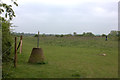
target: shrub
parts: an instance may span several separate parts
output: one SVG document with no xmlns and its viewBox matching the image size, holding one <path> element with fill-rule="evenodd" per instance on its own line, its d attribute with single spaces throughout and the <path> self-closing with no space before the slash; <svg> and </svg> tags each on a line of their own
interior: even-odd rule
<svg viewBox="0 0 120 80">
<path fill-rule="evenodd" d="M 105 37 L 107 35 L 103 34 L 102 33 L 102 37 Z"/>
<path fill-rule="evenodd" d="M 42 37 L 46 37 L 45 32 L 44 34 L 43 32 Z"/>
<path fill-rule="evenodd" d="M 65 36 L 69 37 L 73 35 L 71 34 L 66 34 Z"/>
<path fill-rule="evenodd" d="M 60 37 L 63 37 L 65 35 L 61 34 Z"/>
<path fill-rule="evenodd" d="M 4 20 L 3 22 L 2 20 L 2 53 L 4 53 L 3 56 L 3 62 L 5 59 L 6 61 L 8 57 L 11 52 L 11 49 L 5 53 L 4 52 L 9 49 L 12 45 L 13 42 L 11 41 L 13 41 L 12 38 L 10 30 L 11 24 L 9 21 Z M 5 54 L 6 54 L 6 55 L 5 56 Z"/>
<path fill-rule="evenodd" d="M 59 37 L 61 35 L 55 35 L 55 37 Z"/>
<path fill-rule="evenodd" d="M 38 37 L 38 33 L 37 35 L 36 33 L 34 37 Z"/>
</svg>

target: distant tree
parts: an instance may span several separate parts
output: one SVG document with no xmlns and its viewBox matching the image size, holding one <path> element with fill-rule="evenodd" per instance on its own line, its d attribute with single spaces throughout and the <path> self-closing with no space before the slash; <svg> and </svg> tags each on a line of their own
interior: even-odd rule
<svg viewBox="0 0 120 80">
<path fill-rule="evenodd" d="M 76 35 L 78 34 L 75 32 L 73 32 L 74 37 Z"/>
<path fill-rule="evenodd" d="M 60 37 L 60 35 L 55 35 L 55 37 Z"/>
<path fill-rule="evenodd" d="M 53 36 L 53 34 L 49 34 L 49 36 Z"/>
<path fill-rule="evenodd" d="M 66 34 L 68 35 L 64 35 L 67 36 L 72 36 L 72 34 Z"/>
<path fill-rule="evenodd" d="M 107 35 L 103 34 L 102 33 L 102 37 L 105 37 Z"/>
<path fill-rule="evenodd" d="M 83 36 L 87 36 L 89 37 L 96 36 L 91 32 L 89 32 L 85 33 L 84 31 Z"/>
<path fill-rule="evenodd" d="M 86 33 L 84 31 L 82 35 L 84 36 Z"/>
<path fill-rule="evenodd" d="M 38 37 L 38 33 L 37 35 L 36 33 L 34 37 Z"/>
<path fill-rule="evenodd" d="M 119 31 L 112 30 L 108 35 L 111 40 L 119 40 Z"/>
<path fill-rule="evenodd" d="M 47 35 L 44 33 L 43 32 L 42 37 L 45 37 Z"/>
<path fill-rule="evenodd" d="M 117 36 L 118 35 L 118 31 L 116 31 L 113 30 L 107 35 L 112 36 Z"/>
<path fill-rule="evenodd" d="M 63 37 L 65 35 L 61 34 L 60 37 Z"/>
</svg>

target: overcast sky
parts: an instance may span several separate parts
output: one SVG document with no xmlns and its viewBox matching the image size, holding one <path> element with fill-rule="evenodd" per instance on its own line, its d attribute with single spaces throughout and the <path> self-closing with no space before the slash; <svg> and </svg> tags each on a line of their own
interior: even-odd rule
<svg viewBox="0 0 120 80">
<path fill-rule="evenodd" d="M 80 33 L 87 32 L 91 32 L 95 34 L 107 34 L 112 30 L 118 30 L 118 0 L 17 0 L 17 2 L 19 5 L 18 7 L 14 7 L 16 14 L 17 17 L 13 19 L 14 26 L 15 25 L 19 27 L 16 27 L 14 31 L 17 32 L 37 33 L 38 29 L 41 33 L 58 34 L 67 34 L 75 32 Z"/>
</svg>

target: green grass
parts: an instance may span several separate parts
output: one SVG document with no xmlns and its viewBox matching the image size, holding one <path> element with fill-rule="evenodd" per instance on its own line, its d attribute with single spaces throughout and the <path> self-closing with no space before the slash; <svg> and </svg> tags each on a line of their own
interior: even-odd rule
<svg viewBox="0 0 120 80">
<path fill-rule="evenodd" d="M 32 64 L 28 63 L 28 60 L 29 58 L 33 47 L 36 47 L 37 43 L 37 38 L 33 37 L 23 37 L 23 49 L 22 54 L 19 54 L 18 52 L 18 57 L 17 68 L 13 68 L 13 63 L 11 67 L 9 64 L 3 64 L 3 73 L 7 73 L 9 74 L 4 76 L 7 78 L 77 78 L 114 78 L 118 77 L 118 42 L 114 40 L 110 40 L 110 39 L 107 41 L 106 42 L 104 38 L 93 37 L 95 38 L 85 37 L 44 37 L 40 37 L 40 47 L 43 48 L 45 59 L 46 64 L 41 65 L 39 64 Z M 105 56 L 101 56 L 98 54 L 104 54 L 102 53 L 108 54 Z"/>
</svg>

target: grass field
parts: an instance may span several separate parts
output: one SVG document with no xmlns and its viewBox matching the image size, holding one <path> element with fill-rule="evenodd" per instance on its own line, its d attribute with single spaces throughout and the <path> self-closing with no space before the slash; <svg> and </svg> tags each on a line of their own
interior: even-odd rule
<svg viewBox="0 0 120 80">
<path fill-rule="evenodd" d="M 47 37 L 40 37 L 40 47 L 43 49 L 45 57 L 45 60 L 47 64 L 42 65 L 38 64 L 32 64 L 28 63 L 28 60 L 32 50 L 32 48 L 37 46 L 37 38 L 33 37 L 23 37 L 23 49 L 22 54 L 18 54 L 18 59 L 17 68 L 13 68 L 13 63 L 11 67 L 8 63 L 3 63 L 3 73 L 9 73 L 5 75 L 7 79 L 8 78 L 77 78 L 114 78 L 118 77 L 118 42 L 114 40 L 111 40 L 105 41 L 105 38 L 99 37 L 92 37 L 94 38 L 88 37 L 54 37 L 51 36 Z M 104 54 L 102 53 L 108 54 L 105 56 L 101 56 L 98 54 Z"/>
</svg>

